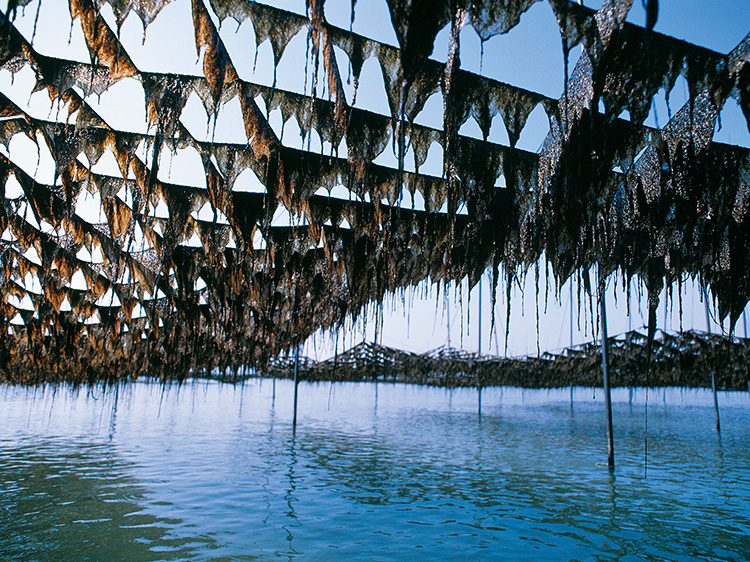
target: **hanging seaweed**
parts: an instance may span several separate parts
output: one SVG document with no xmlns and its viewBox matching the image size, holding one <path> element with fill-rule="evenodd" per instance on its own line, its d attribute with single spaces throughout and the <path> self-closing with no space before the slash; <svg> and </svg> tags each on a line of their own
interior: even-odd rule
<svg viewBox="0 0 750 562">
<path fill-rule="evenodd" d="M 597 271 L 599 284 L 614 272 L 643 281 L 649 296 L 649 329 L 644 341 L 632 334 L 614 372 L 656 357 L 672 343 L 657 340 L 655 311 L 662 288 L 690 276 L 716 301 L 719 316 L 735 323 L 750 298 L 748 267 L 750 151 L 712 142 L 717 120 L 728 97 L 735 97 L 750 123 L 750 37 L 726 56 L 653 32 L 657 2 L 648 2 L 645 29 L 624 22 L 632 0 L 608 0 L 597 12 L 564 0 L 548 0 L 557 18 L 566 58 L 574 45 L 584 46 L 559 101 L 459 69 L 461 27 L 472 24 L 483 42 L 514 27 L 534 0 L 487 2 L 392 0 L 387 4 L 399 47 L 387 45 L 329 25 L 322 0 L 308 0 L 306 16 L 243 0 L 191 3 L 196 52 L 203 60 L 202 76 L 143 72 L 136 67 L 119 39 L 119 28 L 133 10 L 146 28 L 169 1 L 69 0 L 71 17 L 80 21 L 91 60 L 87 64 L 39 54 L 13 26 L 14 6 L 1 19 L 0 66 L 14 74 L 28 67 L 35 75 L 34 91 L 45 89 L 63 111 L 38 120 L 0 93 L 0 184 L 5 202 L 0 206 L 1 380 L 27 384 L 47 380 L 80 383 L 143 376 L 174 378 L 249 365 L 263 367 L 319 329 L 347 327 L 386 297 L 424 282 L 476 282 L 489 265 L 493 268 L 493 293 L 502 270 L 508 289 L 542 259 L 557 284 L 579 278 L 579 296 L 592 293 L 590 271 Z M 251 21 L 258 46 L 270 40 L 275 78 L 271 88 L 240 79 L 207 6 L 220 20 Z M 586 380 L 589 359 L 571 355 L 492 367 L 480 374 L 484 385 L 523 379 L 543 386 Z M 126 77 L 141 82 L 149 134 L 125 132 L 112 127 L 86 102 Z M 275 71 L 289 41 L 306 28 L 311 52 L 325 74 L 325 91 L 291 92 L 276 88 Z M 239 102 L 246 142 L 237 144 L 196 140 L 181 122 L 189 96 L 196 93 L 214 124 L 225 103 Z M 206 188 L 167 183 L 158 178 L 161 153 L 189 149 L 198 153 Z M 405 379 L 460 385 L 465 364 L 393 356 L 382 364 L 405 365 Z M 356 107 L 356 87 L 365 61 L 374 56 L 382 70 L 390 115 L 379 115 Z M 47 186 L 25 173 L 8 147 L 21 134 L 54 159 L 54 180 Z M 670 89 L 681 75 L 688 82 L 689 99 L 660 130 L 642 126 L 657 91 Z M 313 132 L 332 148 L 329 154 L 285 146 L 268 121 L 277 108 L 284 122 L 294 118 L 308 141 Z M 550 131 L 538 155 L 515 148 L 531 111 L 541 104 L 550 121 Z M 442 131 L 414 123 L 429 97 L 440 90 L 444 104 Z M 441 178 L 421 172 L 433 142 L 442 146 L 445 167 Z M 438 32 L 450 25 L 449 53 L 445 65 L 430 58 Z M 348 100 L 334 47 L 347 54 L 355 87 L 354 97 Z M 494 117 L 501 116 L 511 145 L 502 147 L 487 140 Z M 263 184 L 263 193 L 235 191 L 236 180 L 248 170 Z M 97 173 L 92 168 L 103 156 L 113 157 L 120 176 Z M 470 117 L 479 124 L 482 140 L 466 138 L 458 132 Z M 392 142 L 399 162 L 393 168 L 374 163 Z M 690 350 L 719 345 L 685 334 Z M 424 210 L 403 203 L 406 192 L 423 196 Z M 99 11 L 109 3 L 118 29 L 112 31 Z M 348 200 L 320 194 L 341 186 L 350 192 Z M 325 367 L 309 365 L 312 380 L 330 377 Z M 651 375 L 662 381 L 674 380 L 675 366 Z M 414 173 L 404 165 L 408 148 L 414 152 Z M 288 214 L 289 225 L 273 222 L 277 213 Z M 84 201 L 93 201 L 97 213 L 86 215 Z M 345 370 L 345 377 L 377 376 Z"/>
</svg>

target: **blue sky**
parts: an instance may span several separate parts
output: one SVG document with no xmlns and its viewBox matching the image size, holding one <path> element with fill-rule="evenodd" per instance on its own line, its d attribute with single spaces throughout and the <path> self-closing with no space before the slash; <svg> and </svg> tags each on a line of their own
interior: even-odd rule
<svg viewBox="0 0 750 562">
<path fill-rule="evenodd" d="M 382 344 L 421 351 L 447 343 L 447 322 L 451 318 L 451 344 L 477 350 L 479 292 L 475 286 L 470 297 L 465 283 L 449 292 L 448 302 L 435 286 L 426 285 L 386 299 Z M 544 1 L 535 4 L 509 34 L 491 39 L 485 45 L 481 71 L 485 75 L 553 97 L 561 96 L 564 78 L 560 37 L 551 7 Z M 167 6 L 146 31 L 133 13 L 123 25 L 121 38 L 138 69 L 200 74 L 202 68 L 194 47 L 190 0 L 178 0 Z M 546 288 L 543 267 L 538 302 L 535 296 L 534 271 L 514 288 L 508 354 L 516 355 L 537 353 L 537 332 L 540 350 L 558 349 L 571 343 L 569 287 L 561 287 L 559 303 L 553 281 Z M 750 30 L 750 6 L 747 1 L 661 0 L 657 31 L 725 53 L 735 47 Z M 41 53 L 89 61 L 78 22 L 71 27 L 66 2 L 43 2 L 34 45 Z M 226 20 L 220 30 L 241 78 L 269 85 L 272 81 L 272 60 L 269 42 L 262 44 L 256 54 L 253 26 Z M 136 80 L 126 80 L 99 98 L 92 97 L 88 100 L 114 128 L 146 131 L 142 89 Z M 358 0 L 353 31 L 395 45 L 385 0 Z M 681 325 L 677 301 L 658 312 L 659 327 L 706 329 L 706 310 L 691 282 L 686 284 Z M 25 71 L 13 78 L 4 70 L 0 74 L 0 90 L 39 118 L 50 116 L 50 105 L 45 93 L 30 95 L 33 78 Z M 610 335 L 643 325 L 645 313 L 636 289 L 631 298 L 631 317 L 626 316 L 626 297 L 612 279 L 608 291 Z M 279 88 L 301 91 L 304 86 L 305 30 L 291 41 L 277 71 Z M 357 105 L 384 114 L 388 112 L 383 84 L 376 61 L 366 61 L 357 97 Z M 730 99 L 722 116 L 722 127 L 714 139 L 750 147 L 750 133 L 736 103 Z M 177 155 L 160 173 L 161 179 L 201 185 L 201 173 L 193 156 Z M 237 117 L 239 108 L 229 104 L 221 113 L 216 129 L 217 141 L 244 142 L 245 138 Z M 531 116 L 518 147 L 537 152 L 547 130 L 546 117 L 539 107 Z M 461 67 L 474 72 L 480 71 L 480 42 L 474 30 L 467 26 L 461 34 Z M 189 101 L 182 120 L 197 137 L 208 136 L 207 116 L 197 100 Z M 490 317 L 487 277 L 483 284 L 482 352 L 496 353 L 495 336 L 489 336 Z M 327 0 L 326 16 L 333 25 L 349 27 L 350 0 Z M 587 306 L 575 317 L 572 341 L 576 343 L 592 339 L 592 321 Z M 429 101 L 418 121 L 440 128 L 442 101 L 439 94 Z M 304 349 L 308 355 L 322 357 L 331 354 L 333 337 L 320 335 Z M 500 332 L 499 351 L 502 355 L 505 324 L 505 291 L 501 283 L 495 315 Z M 37 4 L 35 0 L 23 12 L 16 25 L 30 40 Z M 374 337 L 372 320 L 365 329 L 361 325 L 345 337 L 338 347 Z M 434 146 L 423 172 L 441 174 L 440 147 Z M 672 109 L 678 108 L 687 97 L 685 81 L 678 81 L 670 97 Z M 447 28 L 439 34 L 432 57 L 444 61 L 447 53 Z M 650 124 L 666 121 L 667 109 L 663 93 L 656 101 L 656 112 L 649 117 Z M 292 123 L 285 124 L 283 142 L 299 147 L 303 144 Z M 646 18 L 639 0 L 635 1 L 628 20 L 641 26 Z M 305 10 L 303 0 L 267 2 L 302 14 Z M 13 157 L 33 164 L 29 145 L 19 144 Z M 507 145 L 507 134 L 501 126 L 493 128 L 489 139 Z M 479 137 L 478 126 L 470 121 L 461 133 Z M 377 161 L 395 166 L 395 156 L 387 150 Z M 49 171 L 38 165 L 34 171 L 42 182 Z M 270 122 L 280 132 L 281 118 L 271 113 Z M 105 18 L 114 23 L 109 7 L 104 8 Z M 247 189 L 258 188 L 249 177 Z M 571 69 L 579 51 L 571 53 Z M 587 7 L 598 8 L 597 3 L 586 1 Z M 101 162 L 100 169 L 107 172 L 107 162 Z M 576 299 L 572 308 L 580 309 Z"/>
</svg>

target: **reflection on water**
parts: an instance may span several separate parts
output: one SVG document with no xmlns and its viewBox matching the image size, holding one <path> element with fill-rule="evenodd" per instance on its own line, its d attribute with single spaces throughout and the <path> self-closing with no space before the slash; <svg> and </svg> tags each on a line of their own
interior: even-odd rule
<svg viewBox="0 0 750 562">
<path fill-rule="evenodd" d="M 455 560 L 746 560 L 750 551 L 750 403 L 745 393 L 722 393 L 722 438 L 716 438 L 711 397 L 702 391 L 650 391 L 648 418 L 648 478 L 644 478 L 644 391 L 620 391 L 614 399 L 617 469 L 612 475 L 606 468 L 606 441 L 601 397 L 579 388 L 572 409 L 567 388 L 558 392 L 485 388 L 480 419 L 475 391 L 434 389 L 401 385 L 341 384 L 302 385 L 298 429 L 291 428 L 291 386 L 285 381 L 251 381 L 239 388 L 204 382 L 179 388 L 139 383 L 105 394 L 0 387 L 0 487 L 0 551 L 11 560 L 281 560 L 424 559 Z"/>
<path fill-rule="evenodd" d="M 39 438 L 18 443 L 0 442 L 0 482 L 3 491 L 0 501 L 2 528 L 0 532 L 0 552 L 10 560 L 129 560 L 133 561 L 186 558 L 196 551 L 186 538 L 169 536 L 169 530 L 177 521 L 157 518 L 143 511 L 144 491 L 129 475 L 129 465 L 117 459 L 111 446 L 82 439 L 74 440 Z"/>
</svg>

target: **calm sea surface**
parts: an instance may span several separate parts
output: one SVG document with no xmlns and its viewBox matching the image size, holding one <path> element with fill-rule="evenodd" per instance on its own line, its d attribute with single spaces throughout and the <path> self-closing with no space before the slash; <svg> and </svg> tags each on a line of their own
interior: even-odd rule
<svg viewBox="0 0 750 562">
<path fill-rule="evenodd" d="M 608 473 L 602 391 L 577 388 L 572 408 L 568 391 L 533 391 L 507 388 L 484 389 L 482 417 L 478 416 L 476 390 L 450 390 L 386 384 L 301 384 L 298 429 L 291 428 L 291 383 L 252 380 L 235 387 L 213 382 L 190 383 L 179 387 L 137 382 L 114 391 L 0 387 L 0 560 L 78 561 L 87 560 L 450 560 L 750 560 L 750 400 L 747 393 L 720 393 L 722 437 L 716 435 L 712 398 L 709 392 L 668 389 L 649 391 L 647 433 L 643 391 L 618 390 L 613 395 L 617 466 L 613 474 Z M 647 473 L 644 468 L 644 435 L 648 437 Z"/>
</svg>

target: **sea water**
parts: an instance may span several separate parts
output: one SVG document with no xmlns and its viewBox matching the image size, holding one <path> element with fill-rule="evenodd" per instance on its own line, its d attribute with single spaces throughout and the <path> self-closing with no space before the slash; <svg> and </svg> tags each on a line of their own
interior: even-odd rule
<svg viewBox="0 0 750 562">
<path fill-rule="evenodd" d="M 616 468 L 608 471 L 604 402 L 601 390 L 580 388 L 551 391 L 484 388 L 480 416 L 476 389 L 443 389 L 384 383 L 300 384 L 297 428 L 292 427 L 292 383 L 253 379 L 234 386 L 206 380 L 173 386 L 139 382 L 108 389 L 52 387 L 24 388 L 0 386 L 0 560 L 78 561 L 231 560 L 722 560 L 750 560 L 750 400 L 747 393 L 719 392 L 721 435 L 716 432 L 712 394 L 701 389 L 615 390 L 613 396 Z"/>
</svg>

